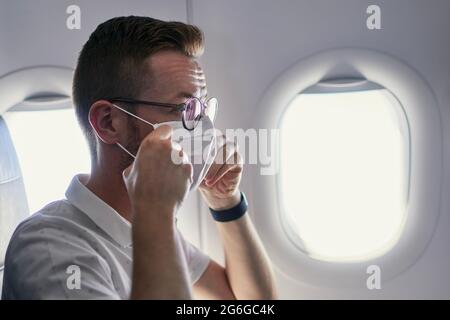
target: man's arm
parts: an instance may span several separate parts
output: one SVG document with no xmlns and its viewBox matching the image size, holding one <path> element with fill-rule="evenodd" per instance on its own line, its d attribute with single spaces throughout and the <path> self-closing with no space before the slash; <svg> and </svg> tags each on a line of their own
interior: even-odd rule
<svg viewBox="0 0 450 320">
<path fill-rule="evenodd" d="M 149 219 L 145 223 L 141 220 L 133 225 L 133 275 L 131 299 L 191 299 L 192 297 L 187 272 L 187 267 L 175 226 L 169 226 L 158 221 Z M 153 216 L 150 212 L 141 212 L 136 215 L 146 215 Z M 162 214 L 173 215 L 173 213 L 167 211 Z"/>
<path fill-rule="evenodd" d="M 131 299 L 190 299 L 192 295 L 188 279 L 186 262 L 177 230 L 175 224 L 175 214 L 185 198 L 188 191 L 192 174 L 192 166 L 184 161 L 178 165 L 171 160 L 172 153 L 176 152 L 171 141 L 172 130 L 167 126 L 162 126 L 151 132 L 142 142 L 135 160 L 132 165 L 124 171 L 123 176 L 131 203 L 133 215 L 133 275 Z M 183 156 L 182 151 L 179 156 Z"/>
<path fill-rule="evenodd" d="M 257 234 L 254 229 L 250 218 L 245 214 L 242 218 L 231 222 L 223 223 L 216 223 L 221 236 L 225 251 L 225 268 L 220 265 L 216 262 L 212 261 L 202 276 L 194 286 L 194 294 L 200 298 L 209 299 L 276 299 L 276 293 L 269 261 Z"/>
<path fill-rule="evenodd" d="M 237 220 L 224 223 L 217 223 L 218 228 L 224 247 L 226 272 L 232 289 L 237 299 L 276 299 L 275 287 L 269 260 L 261 242 L 248 215 L 247 214 Z"/>
<path fill-rule="evenodd" d="M 194 296 L 198 299 L 204 299 L 227 300 L 235 300 L 236 298 L 232 290 L 224 267 L 218 264 L 218 263 L 211 259 L 209 264 L 207 268 L 198 281 L 194 284 L 193 289 Z"/>
<path fill-rule="evenodd" d="M 204 275 L 197 283 L 194 290 L 203 296 L 213 298 L 219 297 L 224 298 L 233 296 L 238 299 L 276 299 L 276 293 L 273 276 L 268 257 L 250 218 L 246 212 L 240 219 L 227 222 L 220 222 L 216 223 L 225 251 L 225 268 L 214 266 L 208 268 Z M 243 168 L 242 161 L 235 145 L 226 145 L 221 149 L 215 162 L 210 169 L 200 188 L 201 193 L 208 206 L 215 210 L 225 210 L 233 207 L 241 201 L 239 186 Z"/>
</svg>

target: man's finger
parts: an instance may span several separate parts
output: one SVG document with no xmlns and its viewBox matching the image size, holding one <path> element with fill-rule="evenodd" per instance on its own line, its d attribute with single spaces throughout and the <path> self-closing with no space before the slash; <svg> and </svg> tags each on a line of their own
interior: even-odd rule
<svg viewBox="0 0 450 320">
<path fill-rule="evenodd" d="M 219 163 L 214 162 L 211 166 L 205 178 L 205 180 L 207 184 L 208 185 L 215 176 L 222 166 L 225 164 Z"/>
<path fill-rule="evenodd" d="M 153 130 L 150 134 L 150 136 L 154 137 L 155 136 L 159 137 L 162 141 L 163 140 L 171 138 L 173 130 L 169 125 L 163 125 Z"/>
<path fill-rule="evenodd" d="M 233 164 L 231 165 L 226 165 L 222 166 L 215 176 L 211 181 L 207 182 L 208 186 L 211 186 L 215 184 L 219 181 L 230 171 L 239 169 L 239 172 L 237 172 L 237 176 L 241 170 L 240 168 L 242 168 L 237 164 Z"/>
<path fill-rule="evenodd" d="M 216 155 L 216 157 L 207 174 L 205 178 L 206 181 L 212 180 L 221 167 L 225 164 L 230 164 L 229 158 L 236 152 L 236 149 L 234 143 L 227 142 L 223 139 L 223 144 L 220 148 Z"/>
</svg>

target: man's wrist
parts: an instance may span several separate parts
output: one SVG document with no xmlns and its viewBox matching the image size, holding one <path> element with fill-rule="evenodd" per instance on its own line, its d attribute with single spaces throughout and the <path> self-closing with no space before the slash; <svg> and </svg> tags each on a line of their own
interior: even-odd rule
<svg viewBox="0 0 450 320">
<path fill-rule="evenodd" d="M 142 223 L 148 224 L 149 223 L 153 223 L 160 226 L 165 225 L 171 226 L 173 224 L 177 209 L 173 206 L 169 206 L 165 204 L 152 203 L 140 204 L 136 203 L 132 205 L 133 221 L 138 220 Z"/>
<path fill-rule="evenodd" d="M 221 198 L 208 201 L 208 206 L 210 209 L 218 211 L 225 210 L 229 209 L 235 206 L 240 203 L 241 197 L 241 193 L 238 189 L 233 195 L 227 198 L 219 199 Z"/>
</svg>

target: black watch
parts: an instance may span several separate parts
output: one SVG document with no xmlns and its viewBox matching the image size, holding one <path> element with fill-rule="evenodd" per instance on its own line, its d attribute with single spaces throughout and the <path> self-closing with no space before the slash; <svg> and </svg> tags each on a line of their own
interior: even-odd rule
<svg viewBox="0 0 450 320">
<path fill-rule="evenodd" d="M 215 221 L 222 222 L 227 222 L 239 219 L 241 217 L 247 212 L 248 207 L 248 203 L 246 198 L 243 192 L 241 192 L 241 199 L 239 203 L 235 206 L 229 209 L 223 210 L 214 210 L 210 208 L 209 209 Z"/>
</svg>

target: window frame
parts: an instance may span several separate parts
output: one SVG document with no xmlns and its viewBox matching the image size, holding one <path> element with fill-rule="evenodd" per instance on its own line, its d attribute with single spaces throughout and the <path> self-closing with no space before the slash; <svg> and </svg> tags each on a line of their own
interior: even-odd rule
<svg viewBox="0 0 450 320">
<path fill-rule="evenodd" d="M 53 109 L 57 109 L 70 103 L 70 99 L 72 90 L 73 68 L 63 66 L 41 65 L 36 65 L 12 70 L 0 76 L 0 111 L 0 116 L 2 116 L 19 104 L 23 104 L 26 110 L 31 111 L 38 111 L 42 109 L 44 104 L 47 105 L 51 102 L 49 108 Z M 0 273 L 3 272 L 4 265 L 0 265 Z M 1 278 L 0 280 L 0 288 L 1 286 Z"/>
<path fill-rule="evenodd" d="M 251 170 L 251 189 L 258 197 L 248 195 L 249 202 L 255 213 L 252 218 L 276 270 L 290 281 L 321 287 L 336 288 L 343 286 L 351 288 L 365 288 L 368 266 L 377 264 L 383 271 L 383 284 L 391 281 L 417 262 L 428 246 L 435 232 L 441 209 L 443 174 L 443 140 L 442 119 L 436 98 L 429 85 L 416 70 L 390 55 L 369 49 L 353 48 L 338 48 L 319 52 L 297 61 L 278 76 L 262 94 L 258 102 L 258 117 L 253 119 L 249 125 L 256 128 L 277 129 L 281 112 L 297 94 L 314 84 L 324 80 L 345 77 L 363 78 L 381 85 L 389 90 L 401 103 L 409 120 L 411 151 L 410 186 L 408 210 L 404 231 L 396 245 L 384 255 L 364 262 L 342 263 L 315 260 L 299 251 L 288 238 L 283 229 L 280 214 L 280 200 L 277 196 L 277 176 L 260 176 L 261 164 Z M 279 156 L 274 159 L 279 163 Z"/>
</svg>

